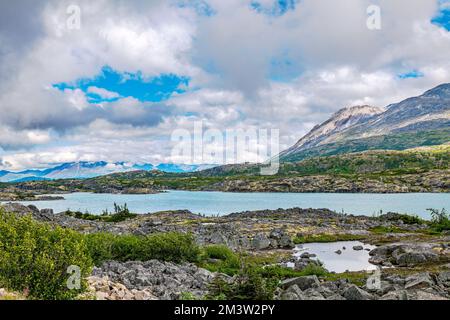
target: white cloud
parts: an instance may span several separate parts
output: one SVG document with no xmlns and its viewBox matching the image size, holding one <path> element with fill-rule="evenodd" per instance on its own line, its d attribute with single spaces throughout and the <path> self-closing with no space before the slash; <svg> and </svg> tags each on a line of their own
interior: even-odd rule
<svg viewBox="0 0 450 320">
<path fill-rule="evenodd" d="M 358 104 L 381 106 L 415 95 L 443 82 L 450 82 L 450 32 L 429 22 L 439 8 L 436 0 L 378 0 L 382 13 L 382 30 L 372 32 L 366 26 L 368 0 L 300 0 L 295 9 L 279 17 L 271 17 L 251 9 L 249 1 L 231 0 L 207 0 L 215 12 L 214 16 L 198 16 L 193 7 L 178 7 L 174 1 L 77 0 L 82 12 L 80 30 L 67 30 L 66 25 L 66 7 L 74 1 L 37 1 L 30 5 L 20 1 L 0 4 L 0 144 L 6 150 L 0 157 L 17 167 L 43 166 L 47 163 L 82 160 L 97 160 L 154 162 L 170 160 L 170 134 L 177 128 L 191 129 L 194 121 L 203 121 L 205 127 L 218 129 L 277 128 L 281 130 L 281 148 L 289 146 L 312 127 L 342 107 Z M 90 103 L 84 92 L 78 89 L 57 90 L 52 84 L 95 77 L 105 64 L 120 72 L 141 72 L 144 79 L 165 73 L 190 77 L 188 93 L 176 94 L 165 103 L 147 103 L 95 86 L 88 88 L 87 93 L 96 94 L 106 100 L 120 100 L 98 104 Z M 397 75 L 416 69 L 425 75 L 421 78 L 400 80 Z M 272 80 L 279 68 L 288 69 L 288 77 L 282 81 Z M 274 2 L 263 0 L 267 8 Z M 273 63 L 280 60 L 283 68 Z"/>
<path fill-rule="evenodd" d="M 100 98 L 105 99 L 112 99 L 119 98 L 120 96 L 117 92 L 113 92 L 105 89 L 94 86 L 90 86 L 89 88 L 88 86 L 87 92 L 93 94 L 98 95 Z"/>
</svg>

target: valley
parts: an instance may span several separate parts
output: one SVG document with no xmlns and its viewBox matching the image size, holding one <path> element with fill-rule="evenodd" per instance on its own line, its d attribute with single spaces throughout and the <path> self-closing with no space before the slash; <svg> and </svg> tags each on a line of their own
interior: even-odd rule
<svg viewBox="0 0 450 320">
<path fill-rule="evenodd" d="M 65 266 L 76 263 L 82 266 L 84 289 L 77 292 L 56 289 L 52 293 L 38 289 L 31 279 L 31 297 L 39 299 L 157 300 L 238 299 L 271 300 L 450 300 L 450 217 L 447 210 L 450 187 L 450 138 L 448 111 L 450 107 L 450 83 L 428 90 L 424 95 L 382 108 L 366 106 L 345 108 L 315 128 L 292 147 L 281 153 L 279 171 L 273 176 L 259 175 L 261 164 L 240 164 L 204 167 L 176 168 L 175 172 L 153 167 L 122 167 L 117 171 L 103 171 L 109 164 L 81 163 L 83 175 L 78 175 L 80 164 L 67 164 L 68 171 L 54 172 L 54 178 L 23 177 L 24 181 L 0 182 L 0 242 L 29 243 L 40 239 L 28 260 L 16 265 L 18 272 L 35 268 L 33 254 L 44 256 L 56 252 L 63 258 L 47 262 L 61 274 Z M 0 296 L 24 298 L 19 291 L 30 284 L 18 280 L 7 284 L 14 292 L 0 291 Z M 53 244 L 46 237 L 66 242 L 66 247 L 39 246 L 43 243 Z M 10 250 L 8 259 L 23 259 Z M 61 288 L 56 277 L 51 284 Z M 18 233 L 12 232 L 10 226 L 17 226 Z"/>
</svg>

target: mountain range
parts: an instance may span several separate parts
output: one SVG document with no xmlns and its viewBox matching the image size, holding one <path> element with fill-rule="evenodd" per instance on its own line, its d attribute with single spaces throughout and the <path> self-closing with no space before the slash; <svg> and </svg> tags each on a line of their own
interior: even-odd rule
<svg viewBox="0 0 450 320">
<path fill-rule="evenodd" d="M 438 86 L 417 97 L 413 97 L 391 105 L 381 108 L 370 106 L 354 106 L 342 109 L 337 112 L 329 119 L 314 128 L 294 145 L 280 154 L 281 159 L 285 161 L 297 161 L 316 156 L 331 155 L 377 149 L 386 150 L 402 150 L 422 146 L 443 144 L 450 140 L 450 84 L 446 83 Z"/>
<path fill-rule="evenodd" d="M 436 87 L 419 96 L 410 98 L 384 107 L 377 107 L 365 105 L 348 107 L 340 110 L 334 114 L 327 120 L 314 128 L 294 145 L 281 153 L 279 158 L 284 162 L 293 162 L 320 156 L 327 156 L 371 150 L 403 150 L 417 147 L 447 144 L 450 140 L 450 82 Z M 108 174 L 135 171 L 150 171 L 155 170 L 171 173 L 179 173 L 196 172 L 208 169 L 215 168 L 206 172 L 216 173 L 248 166 L 243 164 L 218 167 L 210 164 L 194 165 L 163 163 L 158 165 L 148 164 L 132 164 L 123 162 L 111 163 L 101 161 L 99 162 L 79 162 L 65 163 L 51 168 L 40 170 L 27 170 L 19 172 L 0 171 L 0 182 L 19 182 L 75 178 L 91 178 Z"/>
<path fill-rule="evenodd" d="M 17 172 L 5 171 L 0 171 L 0 182 L 17 182 L 36 181 L 75 178 L 80 179 L 87 178 L 91 178 L 108 174 L 141 170 L 149 171 L 156 170 L 171 173 L 176 173 L 195 172 L 211 168 L 215 166 L 210 164 L 198 165 L 177 164 L 163 163 L 158 165 L 148 164 L 132 164 L 123 162 L 111 163 L 102 161 L 98 162 L 77 162 L 65 163 L 51 168 L 39 170 L 28 170 Z"/>
</svg>

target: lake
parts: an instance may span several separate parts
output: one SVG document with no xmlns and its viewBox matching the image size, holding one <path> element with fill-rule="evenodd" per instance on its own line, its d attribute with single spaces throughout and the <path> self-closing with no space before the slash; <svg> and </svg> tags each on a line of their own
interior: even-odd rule
<svg viewBox="0 0 450 320">
<path fill-rule="evenodd" d="M 51 208 L 57 213 L 69 209 L 73 210 L 88 211 L 94 214 L 100 214 L 106 209 L 112 212 L 114 202 L 121 205 L 126 203 L 131 211 L 137 213 L 146 213 L 167 210 L 177 210 L 186 209 L 192 212 L 205 214 L 209 216 L 214 215 L 222 215 L 242 211 L 299 207 L 304 208 L 328 208 L 335 211 L 358 215 L 369 215 L 378 214 L 382 209 L 383 213 L 390 211 L 403 213 L 416 214 L 423 218 L 430 218 L 426 208 L 445 209 L 450 212 L 450 194 L 424 193 L 394 194 L 347 194 L 325 193 L 237 193 L 215 192 L 185 191 L 170 191 L 162 193 L 143 195 L 104 194 L 82 193 L 64 194 L 65 200 L 20 202 L 27 205 L 32 203 L 40 209 Z"/>
</svg>

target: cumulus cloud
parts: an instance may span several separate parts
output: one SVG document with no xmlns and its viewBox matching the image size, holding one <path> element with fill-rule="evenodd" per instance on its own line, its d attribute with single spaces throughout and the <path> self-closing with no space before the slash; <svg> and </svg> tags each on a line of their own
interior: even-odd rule
<svg viewBox="0 0 450 320">
<path fill-rule="evenodd" d="M 41 167 L 49 163 L 85 160 L 160 162 L 170 160 L 170 135 L 177 128 L 192 130 L 194 121 L 202 121 L 205 127 L 220 129 L 277 128 L 281 130 L 281 149 L 289 146 L 316 124 L 324 120 L 340 108 L 356 104 L 382 106 L 419 94 L 436 85 L 450 81 L 450 32 L 430 21 L 446 3 L 435 0 L 377 0 L 381 10 L 381 30 L 369 30 L 366 25 L 368 7 L 374 1 L 364 0 L 301 0 L 287 10 L 279 8 L 273 0 L 258 1 L 265 10 L 257 10 L 251 1 L 234 0 L 172 1 L 111 0 L 87 1 L 19 0 L 0 3 L 0 146 L 3 150 L 1 167 Z M 144 80 L 171 74 L 188 78 L 190 85 L 176 92 L 167 100 L 155 103 L 143 102 L 100 86 L 92 86 L 83 91 L 74 87 L 59 89 L 53 85 L 95 78 L 105 65 L 122 74 L 140 74 Z M 67 7 L 74 4 L 81 8 L 80 30 L 67 29 Z M 397 75 L 418 71 L 424 77 L 403 79 Z M 101 99 L 89 99 L 90 94 Z"/>
<path fill-rule="evenodd" d="M 94 94 L 98 96 L 103 99 L 112 99 L 119 98 L 120 96 L 118 93 L 107 90 L 103 88 L 101 88 L 94 86 L 89 86 L 87 90 L 88 93 Z"/>
</svg>

